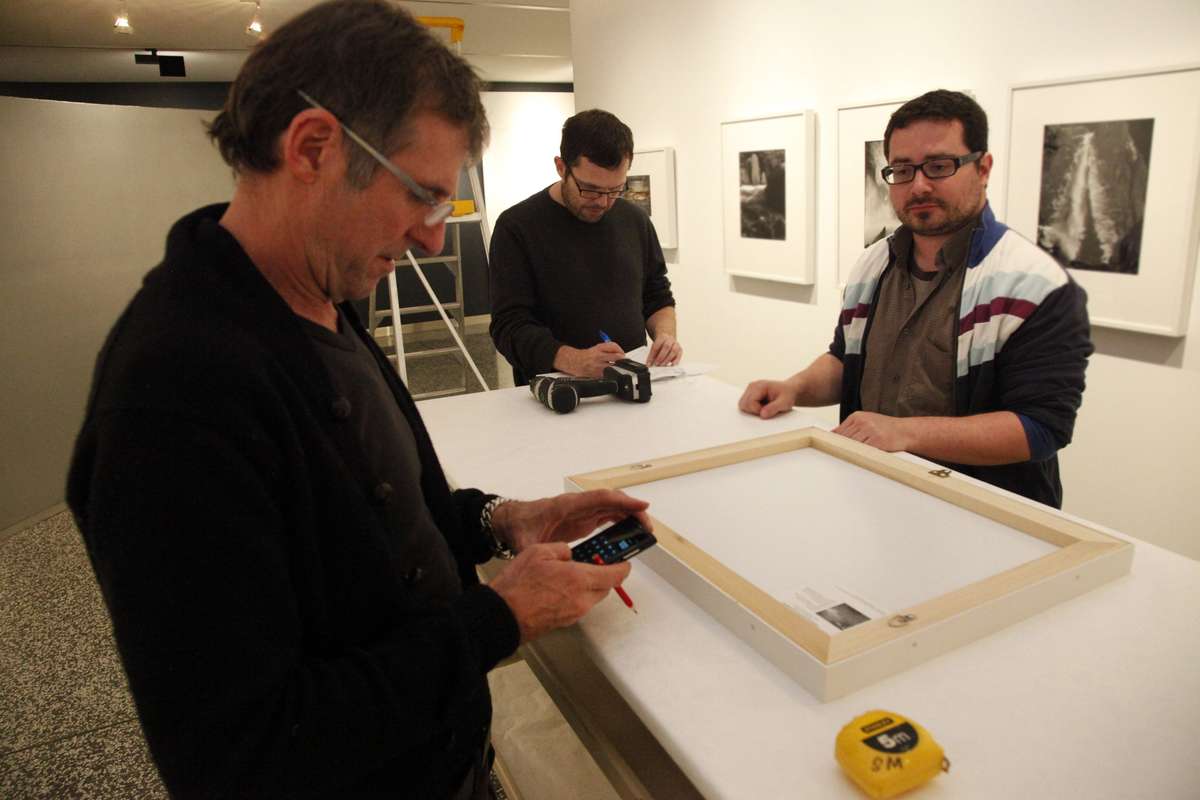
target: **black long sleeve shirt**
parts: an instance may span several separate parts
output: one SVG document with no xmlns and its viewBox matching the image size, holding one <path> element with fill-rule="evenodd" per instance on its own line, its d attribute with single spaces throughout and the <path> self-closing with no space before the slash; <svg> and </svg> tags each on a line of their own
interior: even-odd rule
<svg viewBox="0 0 1200 800">
<path fill-rule="evenodd" d="M 497 221 L 490 249 L 490 277 L 492 313 L 490 332 L 497 348 L 523 378 L 553 370 L 554 356 L 562 345 L 585 349 L 601 342 L 601 330 L 628 352 L 646 343 L 646 320 L 662 308 L 675 305 L 663 254 L 651 221 L 639 207 L 619 199 L 597 223 L 584 223 L 551 198 L 546 188 L 503 212 Z"/>
</svg>

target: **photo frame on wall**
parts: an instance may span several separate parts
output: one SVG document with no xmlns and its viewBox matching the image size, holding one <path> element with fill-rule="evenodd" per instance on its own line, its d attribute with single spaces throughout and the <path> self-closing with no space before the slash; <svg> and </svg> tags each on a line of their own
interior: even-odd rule
<svg viewBox="0 0 1200 800">
<path fill-rule="evenodd" d="M 722 208 L 725 271 L 731 275 L 805 285 L 814 283 L 815 225 L 815 112 L 809 111 L 722 123 Z"/>
<path fill-rule="evenodd" d="M 669 147 L 635 149 L 626 181 L 625 199 L 639 206 L 649 215 L 663 249 L 677 249 L 675 165 L 674 150 Z"/>
<path fill-rule="evenodd" d="M 883 182 L 880 171 L 886 163 L 883 153 L 883 137 L 890 115 L 901 106 L 901 100 L 838 108 L 837 127 L 838 235 L 837 278 L 839 286 L 844 286 L 853 266 L 865 248 L 894 231 L 900 224 L 892 208 L 887 185 Z"/>
<path fill-rule="evenodd" d="M 1186 335 L 1200 230 L 1197 215 L 1200 169 L 1200 66 L 1021 85 L 1012 89 L 1006 223 L 1056 258 L 1087 292 L 1091 324 L 1164 336 Z"/>
</svg>

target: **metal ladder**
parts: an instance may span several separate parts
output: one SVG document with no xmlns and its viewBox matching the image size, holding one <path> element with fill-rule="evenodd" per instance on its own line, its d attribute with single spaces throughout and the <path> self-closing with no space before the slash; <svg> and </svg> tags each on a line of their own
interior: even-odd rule
<svg viewBox="0 0 1200 800">
<path fill-rule="evenodd" d="M 408 385 L 407 362 L 408 358 L 423 358 L 453 353 L 460 354 L 463 367 L 463 386 L 413 395 L 418 400 L 467 392 L 468 385 L 467 366 L 473 372 L 483 391 L 490 389 L 462 340 L 466 334 L 465 307 L 463 293 L 463 262 L 461 225 L 479 223 L 483 242 L 485 271 L 490 247 L 490 228 L 487 221 L 478 163 L 472 163 L 466 169 L 473 200 L 454 200 L 455 210 L 446 222 L 453 246 L 451 255 L 435 254 L 417 259 L 409 249 L 405 254 L 405 260 L 412 267 L 430 299 L 430 304 L 400 308 L 395 270 L 388 274 L 386 284 L 389 295 L 388 309 L 377 309 L 377 286 L 371 291 L 368 324 L 368 329 L 373 338 L 381 320 L 389 319 L 393 342 L 385 349 L 404 383 Z M 404 345 L 401 315 L 425 312 L 437 310 L 456 345 L 406 352 Z M 422 270 L 422 264 L 444 263 L 453 275 L 455 299 L 451 302 L 442 303 Z M 462 19 L 450 17 L 417 17 L 418 21 L 432 28 L 446 28 L 456 51 L 460 53 L 465 24 Z M 397 270 L 402 262 L 396 262 Z"/>
<path fill-rule="evenodd" d="M 378 309 L 377 287 L 371 293 L 368 326 L 372 337 L 383 320 L 390 322 L 392 345 L 384 347 L 404 383 L 408 383 L 407 360 L 450 354 L 458 355 L 463 366 L 463 381 L 461 386 L 413 395 L 416 400 L 462 393 L 468 391 L 468 369 L 472 372 L 485 392 L 490 389 L 464 343 L 465 329 L 465 313 L 463 293 L 463 262 L 461 225 L 479 223 L 483 245 L 485 270 L 490 242 L 490 230 L 486 216 L 478 164 L 472 164 L 466 170 L 474 200 L 455 200 L 455 213 L 447 219 L 449 251 L 416 259 L 411 250 L 405 252 L 405 260 L 414 271 L 430 300 L 429 304 L 400 307 L 395 270 L 387 276 L 388 308 Z M 402 327 L 402 315 L 426 312 L 437 310 L 454 341 L 452 346 L 406 351 Z M 422 265 L 445 264 L 454 278 L 454 300 L 443 303 L 427 278 Z M 397 269 L 403 268 L 405 262 L 397 262 Z"/>
</svg>

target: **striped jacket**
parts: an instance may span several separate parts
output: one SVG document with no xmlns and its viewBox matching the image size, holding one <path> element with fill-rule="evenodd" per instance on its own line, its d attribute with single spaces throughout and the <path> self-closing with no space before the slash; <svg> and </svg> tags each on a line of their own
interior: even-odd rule
<svg viewBox="0 0 1200 800">
<path fill-rule="evenodd" d="M 958 417 L 1006 409 L 1019 415 L 1030 439 L 1031 461 L 992 467 L 949 465 L 956 470 L 1055 507 L 1061 507 L 1062 493 L 1056 451 L 1070 443 L 1076 413 L 1081 403 L 1087 358 L 1092 352 L 1086 308 L 1086 293 L 1051 256 L 995 219 L 989 205 L 985 206 L 971 238 L 955 330 L 946 331 L 956 363 L 954 403 Z M 882 277 L 896 262 L 892 236 L 867 248 L 856 263 L 844 292 L 842 309 L 829 352 L 843 362 L 841 419 L 862 408 L 860 393 L 865 347 Z"/>
</svg>

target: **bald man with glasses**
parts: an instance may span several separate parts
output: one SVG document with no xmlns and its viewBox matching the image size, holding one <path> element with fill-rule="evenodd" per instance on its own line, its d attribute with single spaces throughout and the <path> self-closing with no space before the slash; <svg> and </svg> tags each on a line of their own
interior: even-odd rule
<svg viewBox="0 0 1200 800">
<path fill-rule="evenodd" d="M 1087 358 L 1092 353 L 1085 293 L 1052 257 L 995 219 L 985 196 L 994 158 L 987 150 L 987 115 L 970 96 L 939 89 L 907 102 L 892 115 L 884 135 L 885 166 L 881 174 L 902 227 L 863 252 L 848 280 L 832 345 L 807 368 L 787 379 L 752 381 L 739 401 L 740 410 L 767 419 L 796 406 L 840 405 L 840 423 L 835 432 L 888 451 L 907 451 L 941 462 L 956 470 L 1058 508 L 1063 498 L 1056 451 L 1069 444 L 1082 395 Z"/>
<path fill-rule="evenodd" d="M 516 385 L 522 385 L 535 375 L 556 370 L 578 376 L 600 377 L 605 366 L 651 339 L 648 365 L 677 365 L 683 350 L 676 338 L 675 302 L 667 275 L 664 256 L 652 223 L 640 208 L 622 198 L 633 154 L 632 131 L 611 113 L 594 109 L 574 115 L 563 126 L 560 155 L 554 158 L 560 180 L 502 213 L 497 221 L 490 252 L 492 317 L 490 331 L 496 346 L 512 366 Z"/>
</svg>

